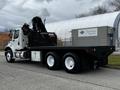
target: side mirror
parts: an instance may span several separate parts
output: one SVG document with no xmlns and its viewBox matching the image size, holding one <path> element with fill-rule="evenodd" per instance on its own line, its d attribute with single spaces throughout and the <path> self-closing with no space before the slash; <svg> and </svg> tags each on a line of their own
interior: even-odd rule
<svg viewBox="0 0 120 90">
<path fill-rule="evenodd" d="M 9 36 L 11 40 L 12 37 L 11 32 L 8 36 Z"/>
<path fill-rule="evenodd" d="M 10 37 L 11 40 L 12 38 L 12 32 L 11 29 L 8 36 Z"/>
</svg>

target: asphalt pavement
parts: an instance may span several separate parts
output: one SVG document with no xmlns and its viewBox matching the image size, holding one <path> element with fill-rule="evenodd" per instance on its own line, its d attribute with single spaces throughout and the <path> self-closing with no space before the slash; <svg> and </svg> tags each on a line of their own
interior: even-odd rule
<svg viewBox="0 0 120 90">
<path fill-rule="evenodd" d="M 14 63 L 8 63 L 6 62 L 4 57 L 4 53 L 0 53 L 0 90 L 120 90 L 120 70 L 104 68 L 102 68 L 99 70 L 89 71 L 81 73 L 75 74 L 69 74 L 64 71 L 65 70 L 52 71 L 47 69 L 45 65 L 43 65 L 40 63 L 36 63 L 25 61 L 17 61 Z"/>
</svg>

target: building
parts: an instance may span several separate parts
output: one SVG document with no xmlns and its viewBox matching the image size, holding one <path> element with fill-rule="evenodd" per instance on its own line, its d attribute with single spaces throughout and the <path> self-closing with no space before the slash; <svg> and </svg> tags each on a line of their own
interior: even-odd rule
<svg viewBox="0 0 120 90">
<path fill-rule="evenodd" d="M 10 40 L 9 33 L 7 32 L 0 32 L 0 50 L 3 50 L 5 46 L 9 41 Z"/>
</svg>

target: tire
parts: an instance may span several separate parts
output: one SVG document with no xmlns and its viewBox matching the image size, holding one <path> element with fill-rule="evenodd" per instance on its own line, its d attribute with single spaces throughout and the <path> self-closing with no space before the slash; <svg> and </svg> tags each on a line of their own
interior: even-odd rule
<svg viewBox="0 0 120 90">
<path fill-rule="evenodd" d="M 5 53 L 6 60 L 8 63 L 12 63 L 16 60 L 14 59 L 13 58 L 13 54 L 11 50 L 7 50 Z"/>
<path fill-rule="evenodd" d="M 54 52 L 48 52 L 46 55 L 46 64 L 48 69 L 52 70 L 56 70 L 60 69 L 60 57 Z"/>
<path fill-rule="evenodd" d="M 81 67 L 80 62 L 80 61 L 79 57 L 72 53 L 66 53 L 63 58 L 63 61 L 64 65 L 63 63 L 64 67 L 63 65 L 65 71 L 69 73 L 78 73 L 80 70 L 80 65 Z"/>
</svg>

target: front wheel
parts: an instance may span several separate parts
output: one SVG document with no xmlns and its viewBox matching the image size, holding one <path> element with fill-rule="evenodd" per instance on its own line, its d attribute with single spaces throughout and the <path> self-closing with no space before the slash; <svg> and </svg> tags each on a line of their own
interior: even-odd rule
<svg viewBox="0 0 120 90">
<path fill-rule="evenodd" d="M 7 50 L 5 53 L 6 61 L 10 63 L 12 63 L 16 60 L 14 59 L 13 58 L 13 54 L 11 50 Z"/>
</svg>

